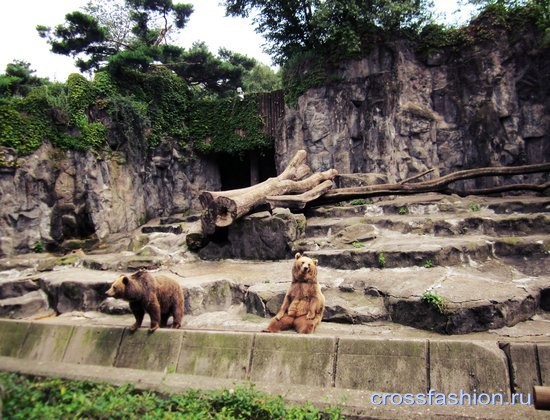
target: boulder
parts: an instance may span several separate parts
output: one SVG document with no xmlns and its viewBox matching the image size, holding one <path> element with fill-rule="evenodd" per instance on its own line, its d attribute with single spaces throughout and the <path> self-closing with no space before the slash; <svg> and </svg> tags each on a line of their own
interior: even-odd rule
<svg viewBox="0 0 550 420">
<path fill-rule="evenodd" d="M 211 260 L 229 258 L 264 260 L 274 260 L 292 257 L 292 243 L 297 239 L 303 236 L 306 223 L 304 215 L 291 213 L 288 209 L 275 208 L 272 214 L 266 211 L 252 214 L 239 219 L 225 230 L 226 236 L 220 233 L 211 240 L 198 254 L 203 259 Z"/>
</svg>

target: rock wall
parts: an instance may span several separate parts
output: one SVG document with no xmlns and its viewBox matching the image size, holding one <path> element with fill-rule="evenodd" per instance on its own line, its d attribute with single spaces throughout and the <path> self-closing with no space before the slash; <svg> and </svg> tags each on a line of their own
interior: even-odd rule
<svg viewBox="0 0 550 420">
<path fill-rule="evenodd" d="M 155 150 L 147 160 L 126 161 L 125 154 L 117 154 L 110 159 L 100 160 L 92 152 L 60 151 L 45 143 L 34 154 L 16 159 L 7 148 L 2 150 L 5 161 L 11 164 L 0 167 L 0 257 L 30 251 L 37 244 L 42 244 L 46 247 L 55 248 L 61 245 L 70 248 L 72 240 L 77 247 L 82 239 L 102 242 L 109 234 L 130 232 L 151 218 L 191 210 L 198 210 L 196 197 L 202 189 L 220 189 L 220 179 L 216 164 L 199 159 L 181 164 L 177 151 L 166 145 Z"/>
<path fill-rule="evenodd" d="M 533 35 L 518 36 L 513 42 L 505 32 L 495 41 L 456 52 L 442 51 L 421 55 L 407 42 L 397 42 L 377 47 L 364 59 L 352 62 L 340 69 L 340 82 L 326 87 L 311 89 L 300 97 L 295 108 L 287 108 L 276 149 L 277 169 L 282 170 L 297 149 L 305 148 L 308 152 L 308 162 L 316 172 L 334 167 L 341 173 L 358 173 L 365 172 L 385 174 L 390 182 L 402 180 L 434 167 L 433 177 L 474 167 L 539 163 L 550 158 L 550 90 L 547 83 L 550 78 L 550 56 L 547 49 L 541 49 Z M 467 182 L 463 187 L 491 186 L 494 180 L 485 178 Z"/>
</svg>

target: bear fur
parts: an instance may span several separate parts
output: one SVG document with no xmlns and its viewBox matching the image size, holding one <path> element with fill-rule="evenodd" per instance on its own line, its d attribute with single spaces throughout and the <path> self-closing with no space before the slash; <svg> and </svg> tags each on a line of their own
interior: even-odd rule
<svg viewBox="0 0 550 420">
<path fill-rule="evenodd" d="M 154 276 L 149 272 L 141 270 L 129 276 L 122 275 L 117 278 L 106 292 L 107 296 L 122 299 L 128 301 L 132 312 L 135 317 L 136 321 L 129 329 L 133 332 L 141 326 L 146 311 L 149 314 L 151 322 L 149 331 L 152 332 L 161 327 L 166 327 L 169 316 L 173 316 L 172 328 L 180 328 L 184 312 L 184 297 L 182 289 L 176 281 L 168 277 L 161 275 Z"/>
<path fill-rule="evenodd" d="M 292 268 L 292 282 L 285 296 L 280 309 L 264 331 L 267 332 L 277 332 L 283 330 L 294 328 L 298 333 L 309 334 L 314 332 L 322 319 L 325 307 L 325 298 L 321 291 L 317 278 L 317 267 L 318 261 L 297 253 Z"/>
</svg>

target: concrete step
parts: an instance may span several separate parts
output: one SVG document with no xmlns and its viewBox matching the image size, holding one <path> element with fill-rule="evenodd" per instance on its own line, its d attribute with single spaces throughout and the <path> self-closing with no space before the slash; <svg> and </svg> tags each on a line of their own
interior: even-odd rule
<svg viewBox="0 0 550 420">
<path fill-rule="evenodd" d="M 386 231 L 382 233 L 378 232 L 374 238 L 363 241 L 348 239 L 342 241 L 337 236 L 333 239 L 325 237 L 299 240 L 294 242 L 293 252 L 306 252 L 310 257 L 319 259 L 319 265 L 340 269 L 353 270 L 363 268 L 382 268 L 413 267 L 452 266 L 472 262 L 484 262 L 491 258 L 514 257 L 518 259 L 527 258 L 534 264 L 548 264 L 550 243 L 550 235 L 535 235 L 508 237 L 493 237 L 481 235 L 465 235 L 458 237 L 428 237 L 412 233 L 402 234 L 391 231 Z"/>
<path fill-rule="evenodd" d="M 423 194 L 414 196 L 398 196 L 393 199 L 382 198 L 374 200 L 355 200 L 343 202 L 338 205 L 314 207 L 306 210 L 306 217 L 322 217 L 326 218 L 351 217 L 363 215 L 431 215 L 440 213 L 473 214 L 480 212 L 489 212 L 497 214 L 528 213 L 550 213 L 550 197 L 523 196 L 519 197 L 497 197 L 499 198 L 477 196 L 461 197 L 454 195 L 450 196 L 439 194 Z"/>
<path fill-rule="evenodd" d="M 365 224 L 370 224 L 380 228 L 405 233 L 412 233 L 420 235 L 447 236 L 456 236 L 470 234 L 497 236 L 519 236 L 539 234 L 550 235 L 550 215 L 542 214 L 518 214 L 508 215 L 482 214 L 469 216 L 455 215 L 445 215 L 440 213 L 428 216 L 402 215 L 362 216 L 331 218 L 312 217 L 308 219 L 305 233 L 307 237 L 314 237 L 331 236 L 350 226 Z"/>
</svg>

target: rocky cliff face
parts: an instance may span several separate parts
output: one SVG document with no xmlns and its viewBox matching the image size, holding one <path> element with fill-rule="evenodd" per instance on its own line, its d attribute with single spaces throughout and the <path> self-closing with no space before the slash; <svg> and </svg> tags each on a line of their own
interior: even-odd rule
<svg viewBox="0 0 550 420">
<path fill-rule="evenodd" d="M 287 108 L 276 150 L 278 169 L 283 168 L 296 150 L 303 148 L 308 151 L 309 163 L 313 170 L 324 170 L 335 167 L 341 174 L 366 172 L 386 174 L 390 182 L 402 180 L 434 167 L 433 177 L 458 170 L 485 166 L 530 164 L 543 162 L 550 157 L 550 99 L 548 83 L 550 79 L 550 56 L 547 49 L 542 51 L 533 37 L 527 35 L 512 41 L 504 32 L 497 42 L 489 42 L 457 52 L 440 51 L 421 56 L 406 42 L 398 42 L 378 47 L 362 60 L 352 62 L 340 70 L 340 82 L 327 87 L 312 89 L 300 98 L 295 109 Z M 465 185 L 471 187 L 491 186 L 492 180 L 480 179 Z"/>
<path fill-rule="evenodd" d="M 2 167 L 0 175 L 0 256 L 7 256 L 21 252 L 27 252 L 38 244 L 54 247 L 63 244 L 70 247 L 70 241 L 85 239 L 102 242 L 109 234 L 129 232 L 151 218 L 198 208 L 198 203 L 195 199 L 202 189 L 219 189 L 220 183 L 216 165 L 204 160 L 196 160 L 186 164 L 181 163 L 176 150 L 166 146 L 156 149 L 148 160 L 127 162 L 122 154 L 106 160 L 100 160 L 90 152 L 62 152 L 53 148 L 47 143 L 31 155 L 16 160 L 7 149 L 2 150 L 5 162 L 11 163 Z"/>
</svg>

